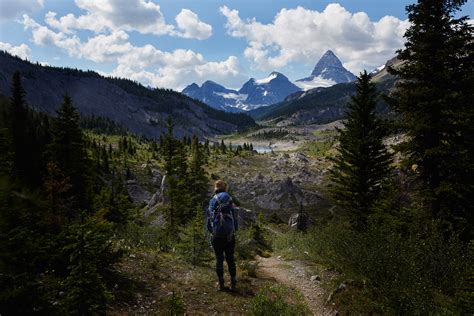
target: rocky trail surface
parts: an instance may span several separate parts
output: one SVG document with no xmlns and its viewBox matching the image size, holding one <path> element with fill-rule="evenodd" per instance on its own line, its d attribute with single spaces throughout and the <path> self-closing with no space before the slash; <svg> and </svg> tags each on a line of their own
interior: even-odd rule
<svg viewBox="0 0 474 316">
<path fill-rule="evenodd" d="M 337 315 L 337 312 L 326 305 L 326 291 L 320 286 L 321 276 L 317 275 L 312 275 L 310 267 L 304 262 L 296 260 L 285 260 L 280 257 L 273 257 L 265 258 L 258 256 L 257 261 L 259 265 L 258 273 L 260 277 L 274 279 L 276 282 L 297 290 L 302 294 L 311 312 L 315 315 Z"/>
</svg>

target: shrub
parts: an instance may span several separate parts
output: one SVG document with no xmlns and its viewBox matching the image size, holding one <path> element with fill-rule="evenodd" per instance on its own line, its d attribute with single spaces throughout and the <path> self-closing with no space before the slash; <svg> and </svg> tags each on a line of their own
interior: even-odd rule
<svg viewBox="0 0 474 316">
<path fill-rule="evenodd" d="M 172 316 L 179 315 L 184 315 L 186 311 L 184 303 L 181 295 L 177 294 L 173 291 L 171 296 L 167 299 L 165 303 L 167 312 L 167 314 Z"/>
<path fill-rule="evenodd" d="M 289 255 L 302 256 L 335 268 L 341 272 L 348 278 L 360 281 L 378 304 L 383 313 L 405 314 L 456 313 L 454 298 L 463 286 L 463 279 L 473 259 L 454 233 L 447 233 L 438 222 L 421 225 L 411 224 L 404 233 L 380 223 L 370 225 L 366 233 L 356 233 L 349 228 L 347 224 L 339 222 L 315 228 L 307 234 L 290 233 L 286 236 L 280 236 L 275 239 L 274 246 L 278 249 L 284 249 Z"/>
</svg>

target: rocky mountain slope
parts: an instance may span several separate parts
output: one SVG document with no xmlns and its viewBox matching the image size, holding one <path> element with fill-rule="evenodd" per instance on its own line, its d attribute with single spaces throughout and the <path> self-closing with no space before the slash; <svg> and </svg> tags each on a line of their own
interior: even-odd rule
<svg viewBox="0 0 474 316">
<path fill-rule="evenodd" d="M 5 52 L 0 52 L 0 93 L 9 97 L 12 74 L 16 71 L 21 71 L 27 101 L 31 106 L 41 111 L 53 114 L 61 103 L 64 95 L 68 94 L 72 99 L 74 104 L 82 115 L 93 115 L 109 118 L 135 133 L 155 138 L 165 131 L 167 118 L 171 116 L 176 124 L 175 131 L 178 136 L 195 134 L 201 137 L 218 134 L 234 132 L 255 125 L 254 121 L 248 115 L 222 112 L 214 109 L 201 102 L 192 99 L 178 92 L 162 89 L 150 89 L 130 80 L 104 77 L 92 71 L 87 72 L 66 68 L 46 67 L 14 57 Z"/>
<path fill-rule="evenodd" d="M 328 87 L 334 85 L 334 84 L 351 82 L 355 80 L 356 76 L 346 69 L 344 67 L 341 62 L 335 54 L 329 49 L 320 59 L 317 63 L 310 76 L 309 77 L 297 80 L 296 84 L 304 90 L 308 90 L 313 88 L 322 87 Z"/>
<path fill-rule="evenodd" d="M 182 92 L 190 97 L 201 101 L 217 109 L 234 112 L 239 111 L 246 111 L 260 107 L 265 106 L 283 101 L 285 97 L 301 90 L 297 86 L 290 82 L 288 78 L 282 74 L 277 72 L 272 72 L 268 77 L 261 79 L 250 78 L 239 90 L 228 89 L 212 81 L 207 81 L 203 83 L 201 87 L 194 83 L 186 87 Z"/>
</svg>

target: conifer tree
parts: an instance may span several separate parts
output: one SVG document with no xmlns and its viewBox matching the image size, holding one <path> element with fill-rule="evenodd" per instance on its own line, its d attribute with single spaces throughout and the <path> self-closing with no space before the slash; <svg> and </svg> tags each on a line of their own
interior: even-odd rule
<svg viewBox="0 0 474 316">
<path fill-rule="evenodd" d="M 0 177 L 5 177 L 10 176 L 12 171 L 13 157 L 13 147 L 11 131 L 10 126 L 10 104 L 2 100 L 0 103 Z"/>
<path fill-rule="evenodd" d="M 63 103 L 57 111 L 57 116 L 54 120 L 52 126 L 52 132 L 53 138 L 49 149 L 52 160 L 66 177 L 68 177 L 72 186 L 71 191 L 74 197 L 74 206 L 79 209 L 84 209 L 88 208 L 88 201 L 87 192 L 88 184 L 89 164 L 87 154 L 85 150 L 85 143 L 82 132 L 79 125 L 80 117 L 78 113 L 72 104 L 72 100 L 69 96 L 65 96 Z"/>
<path fill-rule="evenodd" d="M 167 187 L 166 194 L 169 202 L 167 218 L 169 228 L 175 232 L 177 232 L 174 229 L 178 221 L 186 222 L 188 215 L 192 213 L 190 210 L 190 199 L 187 184 L 187 163 L 185 150 L 180 141 L 174 138 L 173 133 L 174 123 L 170 117 L 168 120 L 167 134 L 164 136 L 163 141 L 162 155 L 164 160 L 164 167 L 166 174 L 166 181 Z"/>
<path fill-rule="evenodd" d="M 225 154 L 227 150 L 227 148 L 224 142 L 224 140 L 221 140 L 220 149 L 221 153 Z"/>
<path fill-rule="evenodd" d="M 197 137 L 193 136 L 191 148 L 191 157 L 189 167 L 189 189 L 191 193 L 191 204 L 193 208 L 200 208 L 202 204 L 205 200 L 207 196 L 208 180 L 206 173 L 203 167 L 205 164 L 204 150 Z"/>
<path fill-rule="evenodd" d="M 474 50 L 473 27 L 468 21 L 468 17 L 454 17 L 467 0 L 421 0 L 406 8 L 411 25 L 405 34 L 406 42 L 404 49 L 398 51 L 398 58 L 404 62 L 400 68 L 389 70 L 400 78 L 394 97 L 391 101 L 393 109 L 400 114 L 402 123 L 408 136 L 407 141 L 400 146 L 405 166 L 416 170 L 415 176 L 421 184 L 418 190 L 419 204 L 425 215 L 431 218 L 440 218 L 454 224 L 455 228 L 463 231 L 464 236 L 472 235 L 474 212 L 472 200 L 474 189 L 472 182 L 474 175 L 474 147 L 472 143 L 474 136 L 474 107 L 472 107 L 474 74 Z"/>
<path fill-rule="evenodd" d="M 359 76 L 357 83 L 357 93 L 348 105 L 347 121 L 345 123 L 345 129 L 339 131 L 339 139 L 340 143 L 338 153 L 333 159 L 334 165 L 331 171 L 332 180 L 334 184 L 333 195 L 337 203 L 344 209 L 348 211 L 353 227 L 358 230 L 364 230 L 375 202 L 379 197 L 382 183 L 390 174 L 391 155 L 387 151 L 382 141 L 386 133 L 381 122 L 376 116 L 375 110 L 377 94 L 375 84 L 371 82 L 370 75 L 365 72 Z"/>
</svg>

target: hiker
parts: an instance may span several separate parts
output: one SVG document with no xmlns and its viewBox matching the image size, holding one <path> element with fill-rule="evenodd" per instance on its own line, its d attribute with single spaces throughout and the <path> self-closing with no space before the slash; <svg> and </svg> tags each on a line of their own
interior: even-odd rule
<svg viewBox="0 0 474 316">
<path fill-rule="evenodd" d="M 221 180 L 215 181 L 215 194 L 209 203 L 207 218 L 207 229 L 212 235 L 211 243 L 216 256 L 216 272 L 218 277 L 219 291 L 227 290 L 224 284 L 224 270 L 223 263 L 225 258 L 227 263 L 231 280 L 230 285 L 230 291 L 235 290 L 236 284 L 236 268 L 234 255 L 235 243 L 235 233 L 238 228 L 238 221 L 236 211 L 232 202 L 232 198 L 226 191 L 226 183 Z"/>
</svg>

